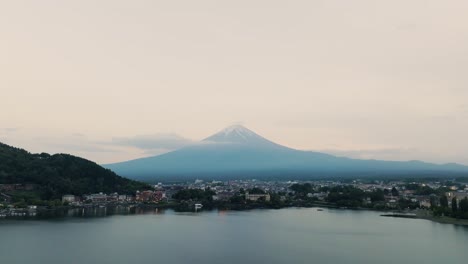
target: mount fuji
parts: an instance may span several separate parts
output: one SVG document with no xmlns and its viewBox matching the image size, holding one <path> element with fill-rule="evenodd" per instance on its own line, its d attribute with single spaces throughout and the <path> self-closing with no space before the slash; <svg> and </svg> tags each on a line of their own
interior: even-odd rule
<svg viewBox="0 0 468 264">
<path fill-rule="evenodd" d="M 104 165 L 118 174 L 129 178 L 148 181 L 192 179 L 197 178 L 223 179 L 244 178 L 303 178 L 322 177 L 369 176 L 386 175 L 390 176 L 403 175 L 419 176 L 424 175 L 450 175 L 462 173 L 468 173 L 468 167 L 456 164 L 448 164 L 440 165 L 416 161 L 401 162 L 397 161 L 362 160 L 339 157 L 317 152 L 296 150 L 275 143 L 240 125 L 235 125 L 226 128 L 219 132 L 195 144 L 171 152 L 156 156 L 117 163 Z"/>
</svg>

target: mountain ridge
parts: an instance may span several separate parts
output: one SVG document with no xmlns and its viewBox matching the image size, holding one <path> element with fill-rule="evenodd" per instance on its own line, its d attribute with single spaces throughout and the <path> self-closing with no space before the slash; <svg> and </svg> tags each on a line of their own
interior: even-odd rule
<svg viewBox="0 0 468 264">
<path fill-rule="evenodd" d="M 221 178 L 225 175 L 251 176 L 273 174 L 295 175 L 299 174 L 305 177 L 320 175 L 372 174 L 431 173 L 453 173 L 468 172 L 468 167 L 457 164 L 445 164 L 441 165 L 417 161 L 389 161 L 353 159 L 345 157 L 339 157 L 324 153 L 298 150 L 286 147 L 271 141 L 240 125 L 235 125 L 226 128 L 204 139 L 197 144 L 179 149 L 165 154 L 112 164 L 102 166 L 115 170 L 120 174 L 134 179 L 163 179 L 173 177 L 183 178 L 188 177 L 205 177 Z"/>
</svg>

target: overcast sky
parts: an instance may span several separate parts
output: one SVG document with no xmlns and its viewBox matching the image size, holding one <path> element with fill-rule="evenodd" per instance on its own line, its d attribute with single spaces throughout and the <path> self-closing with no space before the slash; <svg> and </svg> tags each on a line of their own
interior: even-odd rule
<svg viewBox="0 0 468 264">
<path fill-rule="evenodd" d="M 64 152 L 82 156 L 100 163 L 120 161 L 166 152 L 206 137 L 229 125 L 238 122 L 275 142 L 298 149 L 323 151 L 352 157 L 403 160 L 417 159 L 440 163 L 449 162 L 468 163 L 468 0 L 394 0 L 390 1 L 368 0 L 311 0 L 297 1 L 253 0 L 221 1 L 217 0 L 155 1 L 82 0 L 78 1 L 16 1 L 0 1 L 0 141 L 36 152 Z"/>
</svg>

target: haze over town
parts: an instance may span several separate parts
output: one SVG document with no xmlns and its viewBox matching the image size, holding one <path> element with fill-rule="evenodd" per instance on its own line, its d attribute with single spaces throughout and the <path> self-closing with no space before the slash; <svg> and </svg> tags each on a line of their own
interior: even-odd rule
<svg viewBox="0 0 468 264">
<path fill-rule="evenodd" d="M 321 1 L 239 1 L 222 3 L 215 1 L 154 2 L 150 1 L 7 1 L 0 3 L 0 34 L 5 41 L 0 41 L 0 85 L 2 100 L 0 107 L 0 141 L 36 152 L 64 152 L 82 156 L 100 163 L 116 162 L 163 153 L 202 139 L 231 124 L 239 122 L 274 142 L 297 149 L 321 151 L 348 157 L 393 160 L 421 160 L 438 163 L 455 162 L 468 165 L 468 88 L 468 53 L 468 35 L 467 2 L 426 0 L 376 2 L 372 0 L 348 1 Z"/>
</svg>

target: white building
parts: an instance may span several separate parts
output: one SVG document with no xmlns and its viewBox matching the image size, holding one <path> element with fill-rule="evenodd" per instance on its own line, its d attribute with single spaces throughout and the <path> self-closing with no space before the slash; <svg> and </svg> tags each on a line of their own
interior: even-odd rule
<svg viewBox="0 0 468 264">
<path fill-rule="evenodd" d="M 76 201 L 76 199 L 74 195 L 63 195 L 62 198 L 62 202 L 67 202 L 72 203 Z"/>
<path fill-rule="evenodd" d="M 262 198 L 264 198 L 265 201 L 270 201 L 270 194 L 249 194 L 247 191 L 245 194 L 245 199 L 248 200 L 252 201 L 256 201 Z"/>
</svg>

